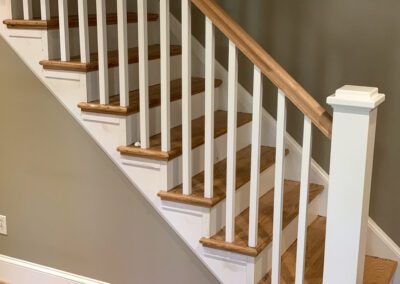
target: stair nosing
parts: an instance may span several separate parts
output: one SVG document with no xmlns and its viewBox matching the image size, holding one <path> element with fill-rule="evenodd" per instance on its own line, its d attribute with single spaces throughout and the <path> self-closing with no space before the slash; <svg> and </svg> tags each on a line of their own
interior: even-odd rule
<svg viewBox="0 0 400 284">
<path fill-rule="evenodd" d="M 211 208 L 226 199 L 226 193 L 216 196 L 212 198 L 199 197 L 170 192 L 172 191 L 181 188 L 183 184 L 181 184 L 168 191 L 161 191 L 157 194 L 161 199 L 161 200 L 185 204 L 207 208 Z M 268 170 L 275 165 L 275 159 L 271 165 L 267 165 L 263 168 L 260 169 L 260 173 L 263 173 Z M 245 183 L 240 185 L 236 183 L 236 191 L 240 190 L 240 189 L 249 184 L 250 180 L 249 178 Z M 215 166 L 220 163 L 224 163 L 226 160 L 226 158 L 215 164 Z M 194 176 L 194 178 L 204 173 L 203 171 Z M 289 150 L 286 149 L 285 153 L 286 157 L 289 153 Z M 243 150 L 247 148 L 246 147 L 238 151 L 238 153 Z M 271 149 L 273 147 L 262 146 Z"/>
<path fill-rule="evenodd" d="M 8 29 L 18 29 L 41 30 L 55 30 L 59 29 L 59 17 L 53 17 L 49 20 L 44 20 L 37 18 L 29 20 L 21 19 L 7 19 L 3 20 L 3 24 L 7 26 Z M 78 15 L 69 15 L 69 28 L 79 28 L 78 19 Z M 115 21 L 117 14 L 115 13 L 107 13 L 107 26 L 117 25 L 117 21 Z M 128 24 L 137 23 L 137 12 L 127 12 L 127 20 Z M 96 15 L 91 13 L 88 17 L 88 26 L 90 27 L 97 26 Z M 148 21 L 151 22 L 157 21 L 159 19 L 159 15 L 154 13 L 148 13 Z"/>
<path fill-rule="evenodd" d="M 131 106 L 127 107 L 116 106 L 108 104 L 103 105 L 99 103 L 99 99 L 91 102 L 82 102 L 78 104 L 78 106 L 82 112 L 103 114 L 125 116 L 129 116 L 140 112 L 139 108 L 135 108 Z M 205 87 L 201 89 L 192 89 L 192 96 L 205 92 Z M 223 84 L 222 80 L 216 79 L 215 82 L 215 88 L 219 87 Z M 181 97 L 172 97 L 171 95 L 170 103 L 181 100 Z M 153 108 L 158 107 L 162 104 L 159 100 L 156 104 L 150 105 L 150 109 Z M 113 98 L 119 102 L 119 94 L 110 97 L 110 102 Z M 192 80 L 200 80 L 205 78 L 193 77 Z M 136 92 L 139 96 L 139 90 L 134 90 L 129 93 L 131 94 Z M 159 84 L 150 86 L 149 88 L 162 86 Z M 177 81 L 182 79 L 177 79 L 170 82 Z"/>
<path fill-rule="evenodd" d="M 73 72 L 88 73 L 98 71 L 98 61 L 94 60 L 90 62 L 86 63 L 79 62 L 80 56 L 73 56 L 70 61 L 63 61 L 60 59 L 42 60 L 38 63 L 46 70 L 69 71 Z M 149 56 L 148 61 L 156 60 L 160 59 L 160 44 L 153 44 L 149 46 Z M 108 69 L 115 68 L 119 66 L 119 61 L 118 56 L 112 56 L 108 55 Z M 170 57 L 182 55 L 182 50 L 180 45 L 170 45 Z M 137 64 L 139 60 L 138 56 L 135 55 L 134 59 L 129 59 L 128 64 Z M 130 50 L 134 51 L 138 54 L 138 47 L 131 47 L 128 51 L 128 55 Z M 110 53 L 118 54 L 118 49 L 107 51 Z M 154 54 L 151 53 L 151 48 L 158 48 Z M 91 54 L 92 57 L 98 53 L 96 52 Z"/>
<path fill-rule="evenodd" d="M 252 257 L 256 257 L 266 248 L 271 244 L 272 240 L 268 242 L 259 242 L 256 248 L 252 248 L 247 246 L 241 246 L 234 243 L 228 243 L 224 241 L 218 240 L 213 239 L 212 237 L 219 234 L 225 227 L 209 238 L 205 237 L 201 238 L 199 242 L 205 247 L 214 249 L 227 251 L 244 255 Z M 323 191 L 324 189 L 322 185 L 315 184 L 311 184 L 311 186 L 314 186 L 317 193 L 314 197 L 309 200 L 308 204 L 315 200 Z M 292 223 L 294 219 L 298 216 L 298 211 L 297 214 L 292 217 L 286 225 L 282 224 L 282 230 L 283 230 Z M 242 212 L 237 216 L 236 215 L 235 220 L 242 214 L 246 214 L 244 212 L 250 209 L 248 208 Z M 262 196 L 260 196 L 260 199 L 266 195 L 271 193 L 274 190 L 269 191 Z M 287 182 L 294 182 L 296 181 L 284 180 Z"/>
<path fill-rule="evenodd" d="M 182 146 L 168 152 L 164 152 L 160 150 L 148 149 L 143 149 L 130 145 L 128 146 L 121 146 L 117 147 L 117 151 L 123 155 L 144 158 L 159 161 L 170 161 L 182 155 Z M 242 127 L 246 125 L 251 122 L 252 115 L 248 113 L 238 112 L 238 116 L 240 114 L 250 117 L 251 118 L 242 123 L 238 121 L 238 128 Z M 226 134 L 228 129 L 226 128 L 220 133 L 215 133 L 214 140 Z M 192 145 L 192 150 L 197 148 L 204 144 L 204 140 L 200 144 L 196 145 Z M 221 112 L 225 112 L 227 111 L 217 110 L 213 113 Z M 154 137 L 160 135 L 159 133 L 155 135 L 151 137 Z M 204 116 L 197 118 L 198 119 L 203 119 Z M 174 127 L 176 128 L 182 127 L 180 126 Z M 195 118 L 192 121 L 196 120 Z"/>
</svg>

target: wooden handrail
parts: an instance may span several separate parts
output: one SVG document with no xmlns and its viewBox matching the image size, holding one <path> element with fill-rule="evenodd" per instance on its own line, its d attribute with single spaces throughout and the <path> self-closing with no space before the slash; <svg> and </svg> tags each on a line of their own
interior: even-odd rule
<svg viewBox="0 0 400 284">
<path fill-rule="evenodd" d="M 310 118 L 314 125 L 327 137 L 331 139 L 332 129 L 332 116 L 296 81 L 244 30 L 213 0 L 191 0 L 194 5 L 205 15 L 209 18 L 218 29 L 235 44 L 238 49 L 254 64 L 258 67 L 265 76 L 269 78 L 276 87 L 283 91 L 287 98 L 305 115 Z"/>
</svg>

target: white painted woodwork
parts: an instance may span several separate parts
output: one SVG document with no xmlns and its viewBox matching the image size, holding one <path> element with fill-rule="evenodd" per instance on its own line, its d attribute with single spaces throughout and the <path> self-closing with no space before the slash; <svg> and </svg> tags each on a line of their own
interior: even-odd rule
<svg viewBox="0 0 400 284">
<path fill-rule="evenodd" d="M 275 176 L 274 199 L 273 229 L 273 240 L 272 244 L 273 248 L 272 253 L 272 284 L 276 284 L 280 283 L 281 259 L 282 237 L 282 226 L 283 204 L 284 185 L 285 167 L 285 145 L 286 125 L 287 111 L 285 94 L 279 89 L 278 94 L 277 121 L 276 148 Z"/>
<path fill-rule="evenodd" d="M 79 27 L 79 31 L 80 51 L 81 61 L 82 63 L 86 63 L 90 62 L 89 36 L 88 17 L 88 7 L 87 0 L 78 0 L 78 7 Z"/>
<path fill-rule="evenodd" d="M 109 104 L 109 92 L 108 69 L 108 55 L 107 34 L 106 11 L 106 0 L 96 0 L 97 24 L 98 51 L 99 79 L 99 95 L 101 104 Z"/>
<path fill-rule="evenodd" d="M 139 64 L 139 82 L 140 104 L 140 134 L 141 148 L 145 149 L 150 147 L 149 120 L 149 95 L 148 72 L 148 34 L 147 11 L 147 0 L 137 0 L 138 9 L 137 7 L 138 15 L 138 22 Z"/>
<path fill-rule="evenodd" d="M 60 48 L 61 60 L 64 61 L 69 61 L 70 59 L 70 51 L 69 34 L 68 7 L 68 1 L 66 0 L 58 0 L 59 15 L 59 19 L 60 41 Z"/>
<path fill-rule="evenodd" d="M 336 91 L 335 95 L 328 97 L 327 102 L 334 108 L 329 185 L 325 253 L 324 270 L 324 283 L 330 284 L 337 283 L 363 283 L 363 273 L 365 256 L 372 170 L 375 136 L 377 113 L 377 108 L 385 99 L 384 94 L 379 94 L 377 88 L 350 86 L 345 86 Z"/>
<path fill-rule="evenodd" d="M 183 194 L 188 195 L 192 194 L 192 146 L 191 111 L 191 69 L 192 65 L 191 58 L 191 0 L 182 0 L 182 152 L 183 174 L 182 172 L 183 180 Z"/>
<path fill-rule="evenodd" d="M 160 0 L 160 35 L 161 65 L 160 67 L 161 81 L 161 143 L 162 151 L 167 152 L 171 150 L 171 138 L 170 131 L 171 127 L 170 106 L 170 0 Z"/>
<path fill-rule="evenodd" d="M 249 211 L 249 234 L 248 247 L 257 247 L 258 231 L 258 224 L 259 198 L 260 172 L 261 144 L 262 122 L 262 112 L 263 108 L 262 103 L 263 90 L 262 81 L 262 73 L 258 67 L 254 66 L 254 74 L 253 97 L 253 106 L 252 135 L 251 162 L 250 196 Z"/>
<path fill-rule="evenodd" d="M 23 15 L 25 20 L 29 20 L 33 19 L 33 13 L 32 4 L 32 0 L 23 0 Z"/>
<path fill-rule="evenodd" d="M 234 241 L 235 231 L 235 207 L 236 199 L 235 201 L 236 185 L 236 163 L 237 129 L 237 101 L 238 93 L 237 89 L 238 79 L 238 52 L 237 48 L 233 42 L 229 40 L 229 56 L 228 79 L 228 109 L 227 152 L 227 164 L 226 197 L 226 241 L 231 243 Z"/>
<path fill-rule="evenodd" d="M 41 18 L 43 20 L 50 20 L 51 15 L 50 14 L 50 5 L 49 1 L 51 0 L 40 0 Z"/>
<path fill-rule="evenodd" d="M 298 230 L 297 246 L 296 263 L 296 276 L 295 278 L 296 284 L 302 284 L 304 280 L 305 261 L 306 253 L 306 249 L 308 218 L 308 202 L 309 196 L 310 174 L 311 157 L 312 147 L 312 122 L 308 117 L 304 117 L 303 143 L 301 169 L 300 201 L 299 203 Z"/>
<path fill-rule="evenodd" d="M 206 32 L 205 55 L 205 147 L 204 186 L 205 198 L 213 198 L 214 178 L 214 114 L 215 76 L 215 29 L 211 20 L 206 17 Z"/>
<path fill-rule="evenodd" d="M 120 106 L 125 107 L 129 107 L 129 85 L 128 62 L 128 42 L 127 19 L 127 5 L 126 0 L 117 0 L 117 11 L 118 39 L 118 46 L 119 68 L 119 80 L 120 102 Z"/>
</svg>

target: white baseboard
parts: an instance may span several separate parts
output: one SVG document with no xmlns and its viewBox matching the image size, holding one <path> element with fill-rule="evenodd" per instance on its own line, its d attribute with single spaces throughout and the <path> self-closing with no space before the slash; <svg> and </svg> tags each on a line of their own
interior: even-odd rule
<svg viewBox="0 0 400 284">
<path fill-rule="evenodd" d="M 34 283 L 47 284 L 108 284 L 108 283 L 88 278 L 48 267 L 25 261 L 2 255 L 0 255 L 0 278 L 1 280 L 11 284 L 30 284 Z"/>
<path fill-rule="evenodd" d="M 400 247 L 369 217 L 368 226 L 367 249 L 367 254 L 372 256 L 376 256 L 382 258 L 390 259 L 398 262 L 400 266 Z M 399 265 L 394 276 L 392 283 L 400 283 L 400 267 Z"/>
</svg>

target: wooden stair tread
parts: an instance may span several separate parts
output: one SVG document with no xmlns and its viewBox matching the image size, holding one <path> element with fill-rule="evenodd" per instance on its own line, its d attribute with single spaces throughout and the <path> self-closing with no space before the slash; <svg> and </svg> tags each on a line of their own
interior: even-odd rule
<svg viewBox="0 0 400 284">
<path fill-rule="evenodd" d="M 120 107 L 120 95 L 112 96 L 111 95 L 109 104 L 100 104 L 99 100 L 87 103 L 85 102 L 80 103 L 78 106 L 82 111 L 89 112 L 108 114 L 121 115 L 130 115 L 139 112 L 139 90 L 134 90 L 129 93 L 129 107 Z M 161 105 L 161 85 L 157 84 L 149 87 L 149 107 L 153 108 Z M 170 100 L 171 102 L 176 101 L 181 99 L 182 89 L 182 79 L 179 79 L 171 81 L 171 87 Z M 205 78 L 192 78 L 192 95 L 196 95 L 205 91 Z M 219 87 L 223 82 L 220 80 L 215 80 L 215 88 Z"/>
<path fill-rule="evenodd" d="M 44 69 L 69 71 L 86 72 L 98 71 L 98 53 L 91 53 L 91 62 L 85 63 L 80 62 L 80 56 L 73 57 L 70 61 L 52 60 L 45 60 L 38 62 L 42 65 Z M 111 68 L 119 66 L 118 50 L 113 50 L 108 52 L 108 67 Z M 154 45 L 149 45 L 148 50 L 148 59 L 151 60 L 160 59 L 160 45 L 156 44 Z M 128 63 L 133 64 L 138 63 L 139 58 L 138 47 L 128 48 Z M 181 55 L 181 46 L 175 45 L 171 45 L 170 51 L 170 55 L 172 56 Z"/>
<path fill-rule="evenodd" d="M 162 191 L 158 194 L 161 199 L 164 200 L 211 208 L 221 201 L 225 199 L 226 195 L 226 158 L 214 165 L 214 198 L 204 198 L 204 172 L 202 172 L 193 177 L 192 182 L 192 195 L 182 195 L 182 184 L 169 191 Z M 236 175 L 236 189 L 238 189 L 250 181 L 251 153 L 251 145 L 237 152 Z M 263 146 L 261 148 L 261 157 L 260 172 L 264 171 L 275 164 L 275 148 Z"/>
<path fill-rule="evenodd" d="M 324 256 L 325 238 L 326 218 L 324 217 L 319 217 L 308 227 L 306 259 L 305 268 L 305 283 L 314 283 L 312 284 L 322 283 Z M 397 264 L 395 261 L 368 256 L 366 256 L 364 274 L 364 284 L 389 284 L 397 268 Z M 297 241 L 283 254 L 281 261 L 282 267 L 281 283 L 295 283 L 295 273 L 296 259 Z M 264 284 L 271 283 L 271 276 L 268 272 L 258 284 Z"/>
<path fill-rule="evenodd" d="M 265 248 L 271 243 L 273 232 L 273 219 L 274 197 L 274 190 L 272 190 L 260 197 L 259 206 L 259 221 L 258 244 L 256 248 L 248 247 L 249 209 L 247 209 L 240 214 L 235 219 L 235 241 L 232 243 L 225 242 L 225 227 L 216 234 L 210 238 L 202 238 L 200 241 L 204 246 L 233 252 L 255 257 Z M 284 197 L 283 220 L 282 227 L 284 228 L 292 222 L 298 214 L 299 203 L 300 183 L 298 182 L 286 180 L 284 184 Z M 311 183 L 309 193 L 309 201 L 311 201 L 319 195 L 323 191 L 323 186 L 314 184 Z"/>
<path fill-rule="evenodd" d="M 10 29 L 59 29 L 59 17 L 53 17 L 49 20 L 41 20 L 40 18 L 36 18 L 31 20 L 17 19 L 7 19 L 2 22 Z M 107 13 L 106 19 L 107 25 L 117 25 L 117 13 Z M 79 22 L 78 15 L 69 15 L 69 28 L 75 28 L 79 27 Z M 138 19 L 136 12 L 127 12 L 127 23 L 137 23 Z M 88 22 L 89 26 L 97 26 L 97 19 L 96 14 L 88 14 Z M 148 15 L 148 21 L 158 21 L 158 15 L 150 13 Z"/>
<path fill-rule="evenodd" d="M 178 126 L 171 129 L 171 150 L 168 152 L 161 152 L 161 134 L 154 135 L 150 139 L 150 148 L 146 149 L 142 149 L 133 145 L 127 146 L 121 146 L 117 149 L 121 154 L 146 158 L 150 159 L 168 161 L 174 159 L 182 154 L 182 126 Z M 204 144 L 204 116 L 192 121 L 192 149 Z M 215 112 L 215 124 L 214 126 L 215 138 L 222 136 L 227 132 L 227 112 L 219 110 Z M 238 127 L 245 125 L 251 121 L 252 115 L 247 113 L 240 113 L 239 111 L 237 118 L 237 123 Z"/>
</svg>

